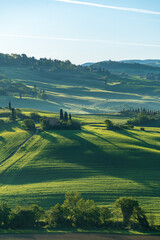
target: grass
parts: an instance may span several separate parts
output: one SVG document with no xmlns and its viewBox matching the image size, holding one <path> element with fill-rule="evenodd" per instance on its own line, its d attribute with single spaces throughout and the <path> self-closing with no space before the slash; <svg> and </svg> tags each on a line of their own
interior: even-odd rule
<svg viewBox="0 0 160 240">
<path fill-rule="evenodd" d="M 0 125 L 0 163 L 6 158 L 13 152 L 17 149 L 17 148 L 30 134 L 23 130 L 19 128 L 19 124 L 17 123 L 7 123 L 4 125 L 5 124 Z"/>
<path fill-rule="evenodd" d="M 16 154 L 1 165 L 0 174 L 7 170 L 0 178 L 0 199 L 7 202 L 12 206 L 19 204 L 23 205 L 28 204 L 37 203 L 46 209 L 58 202 L 62 203 L 64 199 L 64 194 L 68 191 L 78 191 L 82 193 L 85 198 L 94 199 L 98 205 L 109 205 L 111 209 L 114 201 L 121 196 L 132 196 L 138 199 L 148 214 L 154 214 L 156 218 L 156 222 L 160 224 L 160 182 L 159 175 L 160 165 L 159 161 L 160 157 L 160 128 L 150 127 L 145 127 L 146 131 L 140 131 L 138 127 L 133 130 L 113 131 L 106 130 L 103 122 L 105 118 L 115 119 L 118 122 L 126 120 L 120 116 L 116 115 L 75 115 L 75 117 L 84 123 L 81 131 L 69 131 L 65 130 L 42 132 L 30 139 Z M 27 133 L 22 130 L 17 126 L 13 126 L 14 131 L 8 129 L 1 133 L 7 144 L 7 148 L 10 152 L 18 145 L 19 137 L 23 138 L 27 137 Z M 1 159 L 5 159 L 5 151 L 1 153 Z M 51 112 L 46 114 L 51 116 Z M 14 140 L 9 140 L 12 136 Z M 25 111 L 29 113 L 30 109 Z"/>
<path fill-rule="evenodd" d="M 19 97 L 7 96 L 0 96 L 1 107 L 8 106 L 8 102 L 11 101 L 13 107 L 20 108 L 29 108 L 32 106 L 34 109 L 58 112 L 61 107 L 70 112 L 83 114 L 90 113 L 95 113 L 116 112 L 122 110 L 122 108 L 137 107 L 135 108 L 142 107 L 153 109 L 159 109 L 159 105 L 160 101 L 158 92 L 154 91 L 160 91 L 159 83 L 139 78 L 141 77 L 131 77 L 127 80 L 119 79 L 119 77 L 112 82 L 106 85 L 103 79 L 103 74 L 82 72 L 57 72 L 53 73 L 53 76 L 44 75 L 36 71 L 31 70 L 29 67 L 4 67 L 0 66 L 0 72 L 7 75 L 11 79 L 25 84 L 32 87 L 36 85 L 37 89 L 45 90 L 50 100 L 46 101 L 29 97 L 23 97 L 21 100 Z M 119 85 L 114 83 L 118 81 Z"/>
</svg>

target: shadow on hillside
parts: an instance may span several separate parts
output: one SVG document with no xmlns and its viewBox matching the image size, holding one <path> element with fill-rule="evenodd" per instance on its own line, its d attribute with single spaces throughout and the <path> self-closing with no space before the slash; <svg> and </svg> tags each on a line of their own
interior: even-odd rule
<svg viewBox="0 0 160 240">
<path fill-rule="evenodd" d="M 140 142 L 141 144 L 140 146 L 145 147 L 150 149 L 154 149 L 160 151 L 160 146 L 158 146 L 154 144 L 147 143 L 147 142 L 143 140 L 138 137 L 139 135 L 135 133 L 135 131 L 139 131 L 138 130 L 134 130 L 134 132 L 133 131 L 125 130 L 121 131 L 118 131 L 118 133 L 123 135 L 126 136 L 130 137 Z M 153 131 L 149 131 L 147 132 L 151 132 Z M 134 145 L 136 146 L 135 142 Z M 139 146 L 138 144 L 136 145 Z"/>
<path fill-rule="evenodd" d="M 0 132 L 7 131 L 11 132 L 15 132 L 15 128 L 14 130 L 15 127 L 20 127 L 19 123 L 17 122 L 7 122 L 9 123 L 5 123 L 1 125 L 0 126 Z"/>
<path fill-rule="evenodd" d="M 130 180 L 143 185 L 143 188 L 147 188 L 149 190 L 133 189 L 124 189 L 118 192 L 118 196 L 122 195 L 129 196 L 134 192 L 135 196 L 140 195 L 147 197 L 148 192 L 156 197 L 160 196 L 160 191 L 158 190 L 159 182 L 158 184 L 160 166 L 159 161 L 160 154 L 157 152 L 151 152 L 144 149 L 128 149 L 122 148 L 109 140 L 104 138 L 93 132 L 87 131 L 80 131 L 58 130 L 55 134 L 70 140 L 74 145 L 60 144 L 54 148 L 54 145 L 56 138 L 45 132 L 41 136 L 53 143 L 53 146 L 46 147 L 42 154 L 37 156 L 37 158 L 33 162 L 43 161 L 44 165 L 40 164 L 40 167 L 32 165 L 22 168 L 15 173 L 15 169 L 10 169 L 10 171 L 0 178 L 0 183 L 10 185 L 49 182 L 55 182 L 56 187 L 56 181 L 70 181 L 83 178 L 105 176 L 127 180 L 131 184 Z M 82 133 L 92 135 L 102 142 L 99 146 L 86 139 Z M 118 132 L 119 133 L 139 140 L 138 136 L 135 132 L 125 131 Z M 140 146 L 148 147 L 152 148 L 153 146 L 142 140 L 140 140 Z M 96 195 L 92 194 L 94 199 L 98 202 L 100 201 L 101 193 L 96 193 Z M 104 142 L 110 144 L 110 148 L 107 151 L 102 148 Z M 112 198 L 113 192 L 111 191 L 106 191 L 103 195 Z M 10 181 L 12 174 L 15 176 L 14 180 Z M 150 184 L 154 182 L 157 184 Z"/>
<path fill-rule="evenodd" d="M 0 136 L 0 142 L 6 143 L 4 142 L 6 142 L 6 139 L 4 137 Z"/>
<path fill-rule="evenodd" d="M 54 136 L 50 134 L 45 131 L 46 132 L 41 132 L 41 136 L 42 138 L 54 143 L 55 143 L 56 139 L 57 140 L 55 136 L 54 138 Z"/>
</svg>

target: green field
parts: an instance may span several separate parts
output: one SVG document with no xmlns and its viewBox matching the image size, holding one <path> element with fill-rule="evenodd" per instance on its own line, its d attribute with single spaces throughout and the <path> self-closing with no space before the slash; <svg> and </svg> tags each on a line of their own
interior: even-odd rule
<svg viewBox="0 0 160 240">
<path fill-rule="evenodd" d="M 0 73 L 5 75 L 13 81 L 20 82 L 32 87 L 36 85 L 37 89 L 42 90 L 44 89 L 48 97 L 48 101 L 36 98 L 26 97 L 21 98 L 10 95 L 8 96 L 0 96 L 1 107 L 8 106 L 8 102 L 11 101 L 13 106 L 17 108 L 31 108 L 50 111 L 54 112 L 58 112 L 60 108 L 62 108 L 73 113 L 79 113 L 83 114 L 90 113 L 97 113 L 116 112 L 121 110 L 124 108 L 137 107 L 143 107 L 151 109 L 159 109 L 160 102 L 159 95 L 160 90 L 159 81 L 146 80 L 136 76 L 125 79 L 117 75 L 114 80 L 109 80 L 106 85 L 101 72 L 101 74 L 94 72 L 78 72 L 73 71 L 69 72 L 63 71 L 53 72 L 51 76 L 40 72 L 31 70 L 30 67 L 19 67 L 11 66 L 13 67 L 0 66 Z"/>
<path fill-rule="evenodd" d="M 82 130 L 62 130 L 39 132 L 39 134 L 34 136 L 25 144 L 20 148 L 16 154 L 0 165 L 0 195 L 1 201 L 6 201 L 12 206 L 19 204 L 23 205 L 27 204 L 36 203 L 46 208 L 46 209 L 58 202 L 62 203 L 64 199 L 64 194 L 68 191 L 78 191 L 82 193 L 85 198 L 94 199 L 97 204 L 102 205 L 108 205 L 111 207 L 115 200 L 122 196 L 132 196 L 138 199 L 145 210 L 149 213 L 153 213 L 156 217 L 156 221 L 160 223 L 160 180 L 159 176 L 160 166 L 160 128 L 146 127 L 146 131 L 141 131 L 138 126 L 134 130 L 112 131 L 106 130 L 103 122 L 107 117 L 117 122 L 123 122 L 127 119 L 119 115 L 75 115 L 74 117 L 83 123 Z M 1 161 L 4 159 L 24 141 L 30 135 L 21 129 L 18 124 L 8 124 L 6 131 L 1 125 L 0 144 L 1 149 L 0 154 Z M 46 113 L 46 115 L 55 115 L 50 113 Z M 29 114 L 29 109 L 24 112 Z"/>
</svg>

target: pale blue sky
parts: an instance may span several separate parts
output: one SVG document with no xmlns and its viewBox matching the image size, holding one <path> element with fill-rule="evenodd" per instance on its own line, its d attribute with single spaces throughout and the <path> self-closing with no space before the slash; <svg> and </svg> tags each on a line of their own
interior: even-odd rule
<svg viewBox="0 0 160 240">
<path fill-rule="evenodd" d="M 0 53 L 25 53 L 29 56 L 42 57 L 64 60 L 68 59 L 77 64 L 88 62 L 102 61 L 109 59 L 116 60 L 133 59 L 160 58 L 160 0 L 68 0 L 0 0 Z M 111 8 L 111 6 L 116 8 Z"/>
</svg>

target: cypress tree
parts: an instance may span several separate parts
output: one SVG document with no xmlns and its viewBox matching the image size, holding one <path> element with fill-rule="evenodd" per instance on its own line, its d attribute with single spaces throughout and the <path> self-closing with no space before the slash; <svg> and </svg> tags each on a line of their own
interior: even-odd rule
<svg viewBox="0 0 160 240">
<path fill-rule="evenodd" d="M 16 119 L 16 113 L 14 108 L 12 108 L 12 120 L 15 121 Z"/>
<path fill-rule="evenodd" d="M 63 109 L 60 109 L 60 120 L 63 120 Z"/>
<path fill-rule="evenodd" d="M 66 111 L 64 114 L 64 120 L 67 121 L 68 121 L 68 115 Z"/>
<path fill-rule="evenodd" d="M 69 120 L 71 120 L 71 113 L 69 113 Z"/>
<path fill-rule="evenodd" d="M 12 109 L 11 104 L 11 102 L 9 102 L 9 109 L 11 110 Z"/>
</svg>

